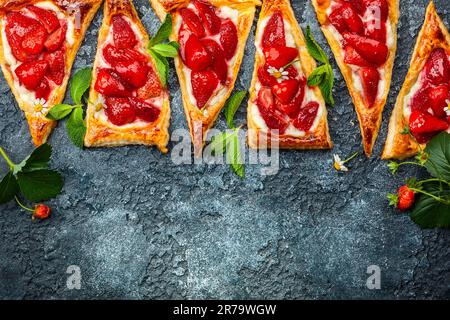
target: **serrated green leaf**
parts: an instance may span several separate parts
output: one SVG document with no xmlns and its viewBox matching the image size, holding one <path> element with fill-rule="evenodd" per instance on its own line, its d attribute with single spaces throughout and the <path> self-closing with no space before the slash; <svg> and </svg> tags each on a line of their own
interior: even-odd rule
<svg viewBox="0 0 450 320">
<path fill-rule="evenodd" d="M 86 132 L 86 128 L 83 117 L 83 107 L 78 107 L 74 109 L 66 125 L 67 127 L 67 132 L 69 137 L 75 146 L 82 148 L 84 147 L 84 139 Z"/>
<path fill-rule="evenodd" d="M 227 124 L 230 129 L 234 129 L 235 127 L 234 122 L 234 118 L 235 114 L 242 102 L 246 95 L 246 91 L 240 91 L 236 93 L 232 96 L 232 97 L 228 99 L 224 112 Z"/>
<path fill-rule="evenodd" d="M 434 177 L 450 181 L 450 134 L 444 131 L 439 134 L 432 139 L 427 145 L 424 152 L 429 156 L 425 163 L 425 166 L 430 174 Z"/>
<path fill-rule="evenodd" d="M 240 177 L 243 178 L 245 174 L 245 168 L 243 162 L 242 156 L 239 149 L 239 139 L 238 130 L 236 130 L 234 134 L 229 138 L 229 142 L 227 146 L 227 160 L 231 167 L 234 173 Z"/>
<path fill-rule="evenodd" d="M 52 152 L 52 147 L 48 144 L 43 144 L 34 150 L 29 157 L 28 157 L 17 166 L 17 170 L 15 167 L 15 174 L 21 171 L 28 172 L 37 170 L 48 169 L 48 164 L 50 160 Z"/>
<path fill-rule="evenodd" d="M 148 50 L 155 61 L 156 67 L 162 84 L 165 86 L 167 85 L 168 77 L 169 64 L 166 58 L 162 56 L 153 50 Z"/>
<path fill-rule="evenodd" d="M 170 14 L 167 14 L 164 21 L 153 38 L 150 41 L 149 47 L 153 47 L 153 46 L 162 42 L 168 39 L 172 32 L 172 18 Z"/>
<path fill-rule="evenodd" d="M 327 69 L 326 65 L 323 65 L 318 67 L 309 75 L 307 82 L 308 86 L 317 86 L 323 82 L 323 81 L 326 77 Z"/>
<path fill-rule="evenodd" d="M 429 196 L 421 193 L 417 200 L 411 215 L 412 220 L 423 228 L 427 229 L 439 227 L 444 228 L 450 228 L 450 205 L 440 202 Z M 423 185 L 425 191 L 433 195 L 450 201 L 450 189 L 445 184 L 435 183 L 428 183 Z"/>
<path fill-rule="evenodd" d="M 152 49 L 160 55 L 164 57 L 173 58 L 177 56 L 178 55 L 178 51 L 172 45 L 166 44 L 158 44 L 152 47 Z"/>
<path fill-rule="evenodd" d="M 33 202 L 37 202 L 50 199 L 55 197 L 61 192 L 63 185 L 63 181 L 61 176 L 58 172 L 49 170 L 36 170 L 38 171 L 24 172 L 19 172 L 17 176 L 19 188 L 22 193 L 29 201 Z"/>
<path fill-rule="evenodd" d="M 307 26 L 305 40 L 306 40 L 306 44 L 309 54 L 316 60 L 322 63 L 326 64 L 330 63 L 325 53 L 319 45 L 314 38 L 311 33 L 310 26 Z"/>
<path fill-rule="evenodd" d="M 81 69 L 76 72 L 73 77 L 71 83 L 70 91 L 73 102 L 78 105 L 82 103 L 82 98 L 85 92 L 89 89 L 91 81 L 92 75 L 92 67 L 86 67 L 88 68 Z"/>
<path fill-rule="evenodd" d="M 210 146 L 211 153 L 215 155 L 220 155 L 224 154 L 225 151 L 228 143 L 229 138 L 235 133 L 231 132 L 227 132 L 229 131 L 215 135 L 213 138 L 209 146 Z"/>
<path fill-rule="evenodd" d="M 333 72 L 331 66 L 327 64 L 326 66 L 327 72 L 325 73 L 325 77 L 321 84 L 319 86 L 323 96 L 326 103 L 332 106 L 334 105 L 334 100 L 332 92 L 333 87 L 334 83 L 334 77 Z"/>
<path fill-rule="evenodd" d="M 66 117 L 71 113 L 73 109 L 79 106 L 80 105 L 71 106 L 73 105 L 63 104 L 58 104 L 51 108 L 49 112 L 46 116 L 48 119 L 53 120 L 60 120 Z"/>
<path fill-rule="evenodd" d="M 19 187 L 16 178 L 13 173 L 13 172 L 10 171 L 2 180 L 0 183 L 0 204 L 6 203 L 12 200 L 19 190 Z"/>
</svg>

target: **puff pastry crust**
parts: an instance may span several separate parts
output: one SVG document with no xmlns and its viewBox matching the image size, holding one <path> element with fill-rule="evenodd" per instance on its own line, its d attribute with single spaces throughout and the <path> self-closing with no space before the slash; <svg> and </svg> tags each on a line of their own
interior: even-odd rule
<svg viewBox="0 0 450 320">
<path fill-rule="evenodd" d="M 168 153 L 167 145 L 169 140 L 170 108 L 169 96 L 167 88 L 163 88 L 161 96 L 163 100 L 161 111 L 158 119 L 154 122 L 148 123 L 144 125 L 140 123 L 133 123 L 122 126 L 116 126 L 106 119 L 97 116 L 96 106 L 95 102 L 99 100 L 99 94 L 94 88 L 97 79 L 97 75 L 96 71 L 101 62 L 102 51 L 101 49 L 106 41 L 111 27 L 111 17 L 117 14 L 122 14 L 130 19 L 138 30 L 142 38 L 140 44 L 144 53 L 146 51 L 149 43 L 149 37 L 139 18 L 135 8 L 131 0 L 106 0 L 104 6 L 104 19 L 101 27 L 99 31 L 98 50 L 94 65 L 93 72 L 92 82 L 86 120 L 87 128 L 87 132 L 85 138 L 85 147 L 112 147 L 130 145 L 137 145 L 156 146 L 162 153 Z M 148 54 L 153 70 L 156 70 L 154 60 Z"/>
<path fill-rule="evenodd" d="M 3 19 L 6 13 L 10 11 L 19 10 L 26 6 L 43 2 L 50 2 L 62 11 L 66 15 L 67 19 L 72 19 L 75 25 L 73 45 L 67 46 L 66 50 L 65 71 L 65 76 L 62 84 L 54 89 L 48 101 L 49 109 L 54 106 L 61 103 L 64 99 L 65 93 L 70 76 L 72 66 L 79 48 L 87 30 L 93 18 L 101 4 L 102 0 L 4 0 L 0 0 L 0 29 L 3 30 Z M 34 105 L 24 100 L 15 84 L 13 72 L 5 56 L 5 42 L 7 39 L 2 38 L 3 31 L 0 35 L 0 62 L 3 73 L 14 95 L 19 106 L 23 111 L 28 122 L 31 136 L 35 145 L 38 146 L 46 142 L 57 122 L 49 120 L 41 113 L 36 113 L 34 109 Z"/>
<path fill-rule="evenodd" d="M 238 45 L 234 65 L 230 66 L 232 69 L 232 74 L 231 79 L 227 85 L 225 92 L 222 92 L 219 97 L 216 97 L 214 104 L 207 105 L 202 111 L 194 104 L 191 101 L 188 89 L 188 81 L 183 71 L 184 65 L 180 57 L 175 58 L 175 65 L 181 88 L 184 109 L 194 147 L 195 156 L 201 154 L 204 145 L 207 137 L 208 130 L 212 127 L 233 90 L 234 86 L 241 64 L 244 54 L 245 45 L 253 23 L 256 6 L 261 4 L 259 0 L 208 0 L 209 3 L 215 7 L 227 6 L 238 11 L 237 27 L 238 33 Z M 179 26 L 178 21 L 181 17 L 177 10 L 189 5 L 190 0 L 150 0 L 151 5 L 159 18 L 163 20 L 167 13 L 171 13 L 175 27 L 171 36 L 171 40 L 178 41 L 178 36 Z"/>
<path fill-rule="evenodd" d="M 433 2 L 430 2 L 426 11 L 424 24 L 419 34 L 411 60 L 410 67 L 405 80 L 398 97 L 390 119 L 388 134 L 383 152 L 382 159 L 397 159 L 401 160 L 415 155 L 421 149 L 425 148 L 426 144 L 419 144 L 409 134 L 400 134 L 408 124 L 408 119 L 405 118 L 403 110 L 405 99 L 416 82 L 432 51 L 438 48 L 443 48 L 450 55 L 450 34 L 437 13 Z"/>
<path fill-rule="evenodd" d="M 370 108 L 366 107 L 363 95 L 357 88 L 354 82 L 352 74 L 352 69 L 344 61 L 344 54 L 339 41 L 332 32 L 332 27 L 329 22 L 327 16 L 327 10 L 331 4 L 331 0 L 312 0 L 321 28 L 329 44 L 344 78 L 346 82 L 356 110 L 360 126 L 364 150 L 367 156 L 371 156 L 373 147 L 379 132 L 382 119 L 382 114 L 390 88 L 393 67 L 397 46 L 397 27 L 399 15 L 399 0 L 387 0 L 389 7 L 389 13 L 387 22 L 389 23 L 392 32 L 393 42 L 389 49 L 389 55 L 387 60 L 384 65 L 384 75 L 381 80 L 384 80 L 384 89 L 382 95 L 377 98 L 374 105 Z"/>
<path fill-rule="evenodd" d="M 249 131 L 248 134 L 248 143 L 251 148 L 264 148 L 277 146 L 283 149 L 330 149 L 333 145 L 329 133 L 325 103 L 319 87 L 307 88 L 309 90 L 313 90 L 322 110 L 318 120 L 317 126 L 311 131 L 306 133 L 303 137 L 299 137 L 286 134 L 276 135 L 260 127 L 250 111 L 257 98 L 257 94 L 256 85 L 258 81 L 258 71 L 259 67 L 265 64 L 265 59 L 262 53 L 257 50 L 255 60 L 255 66 L 253 74 L 253 78 L 250 90 L 250 95 L 247 114 Z M 315 61 L 308 53 L 303 33 L 299 26 L 289 0 L 265 0 L 263 4 L 258 23 L 256 34 L 261 34 L 264 27 L 262 23 L 265 18 L 270 16 L 277 11 L 281 11 L 284 19 L 291 27 L 296 46 L 299 50 L 300 62 L 302 70 L 306 78 L 311 74 L 316 67 Z M 260 44 L 255 43 L 256 47 Z"/>
</svg>

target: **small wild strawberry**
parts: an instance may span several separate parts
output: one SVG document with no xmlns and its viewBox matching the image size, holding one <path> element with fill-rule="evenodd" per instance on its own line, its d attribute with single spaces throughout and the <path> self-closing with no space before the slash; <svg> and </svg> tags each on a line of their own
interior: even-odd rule
<svg viewBox="0 0 450 320">
<path fill-rule="evenodd" d="M 399 210 L 404 211 L 411 209 L 413 207 L 415 199 L 415 193 L 405 185 L 401 187 L 400 187 L 397 194 L 388 194 L 388 196 L 387 196 L 390 201 L 390 205 L 396 206 Z"/>
<path fill-rule="evenodd" d="M 51 208 L 43 204 L 39 204 L 37 205 L 36 205 L 34 210 L 33 213 L 33 218 L 42 219 L 40 220 L 45 219 L 49 217 L 51 213 Z"/>
</svg>

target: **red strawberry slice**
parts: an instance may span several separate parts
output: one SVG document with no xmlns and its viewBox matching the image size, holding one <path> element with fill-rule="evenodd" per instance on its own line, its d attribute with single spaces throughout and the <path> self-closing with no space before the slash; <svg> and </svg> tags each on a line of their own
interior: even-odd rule
<svg viewBox="0 0 450 320">
<path fill-rule="evenodd" d="M 426 112 L 430 105 L 429 97 L 427 88 L 420 88 L 415 94 L 412 98 L 410 104 L 411 110 L 413 111 L 417 111 Z"/>
<path fill-rule="evenodd" d="M 22 84 L 29 90 L 34 90 L 40 83 L 44 77 L 49 65 L 47 61 L 34 61 L 32 62 L 26 62 L 22 64 L 15 69 L 15 72 L 21 84 Z"/>
<path fill-rule="evenodd" d="M 59 50 L 51 53 L 44 53 L 43 60 L 47 61 L 49 65 L 49 68 L 47 72 L 47 77 L 57 85 L 62 85 L 65 75 L 65 53 L 63 50 Z"/>
<path fill-rule="evenodd" d="M 386 21 L 387 18 L 389 13 L 389 6 L 387 1 L 385 0 L 362 0 L 363 13 L 367 14 L 368 13 L 372 16 L 376 16 L 380 17 L 382 21 Z"/>
<path fill-rule="evenodd" d="M 277 82 L 276 78 L 271 75 L 268 71 L 269 66 L 267 65 L 259 67 L 258 72 L 258 79 L 262 85 L 267 87 L 271 87 L 276 84 L 277 84 Z"/>
<path fill-rule="evenodd" d="M 341 33 L 348 31 L 353 33 L 362 34 L 364 29 L 362 21 L 357 12 L 350 3 L 341 3 L 339 7 L 338 7 L 329 15 L 329 19 L 332 25 Z"/>
<path fill-rule="evenodd" d="M 380 66 L 386 62 L 389 53 L 388 48 L 386 45 L 378 41 L 354 34 L 344 33 L 343 36 L 346 41 L 367 61 L 377 66 Z"/>
<path fill-rule="evenodd" d="M 131 95 L 130 91 L 121 80 L 119 75 L 111 69 L 101 69 L 98 73 L 96 82 L 94 87 L 96 91 L 104 95 L 108 96 L 123 97 L 127 97 Z"/>
<path fill-rule="evenodd" d="M 115 46 L 122 49 L 129 48 L 133 48 L 137 44 L 137 40 L 136 35 L 133 30 L 129 23 L 125 20 L 123 16 L 117 15 L 112 17 L 113 38 Z"/>
<path fill-rule="evenodd" d="M 130 85 L 135 88 L 139 88 L 145 85 L 147 81 L 147 77 L 149 70 L 148 65 L 140 62 L 136 60 L 132 61 L 120 61 L 115 64 L 114 69 L 120 77 Z"/>
<path fill-rule="evenodd" d="M 358 14 L 363 15 L 365 10 L 365 8 L 363 4 L 363 0 L 345 0 L 347 3 L 352 5 L 355 10 L 356 10 Z"/>
<path fill-rule="evenodd" d="M 287 68 L 284 70 L 288 72 L 288 77 L 295 79 L 298 77 L 298 72 L 296 68 L 292 65 Z"/>
<path fill-rule="evenodd" d="M 194 3 L 204 24 L 205 24 L 207 30 L 211 35 L 215 35 L 219 33 L 220 28 L 221 24 L 221 19 L 216 15 L 214 7 L 211 6 L 200 1 L 195 1 Z"/>
<path fill-rule="evenodd" d="M 7 39 L 12 51 L 12 53 L 17 60 L 24 62 L 29 61 L 33 61 L 37 60 L 37 55 L 29 55 L 22 47 L 22 42 L 25 36 L 31 32 L 35 25 L 40 23 L 36 20 L 28 17 L 19 12 L 12 12 L 7 14 L 5 29 Z"/>
<path fill-rule="evenodd" d="M 367 105 L 369 108 L 373 107 L 377 97 L 378 91 L 378 86 L 380 78 L 379 73 L 377 69 L 370 67 L 365 68 L 361 68 L 358 72 L 360 76 L 362 84 Z"/>
<path fill-rule="evenodd" d="M 204 107 L 207 103 L 217 87 L 219 83 L 219 80 L 215 72 L 209 70 L 205 71 L 196 71 L 192 72 L 191 77 L 191 81 L 193 93 L 194 96 L 197 101 L 197 107 L 200 109 Z"/>
<path fill-rule="evenodd" d="M 34 13 L 37 18 L 42 24 L 50 35 L 52 33 L 61 26 L 59 20 L 56 15 L 54 11 L 44 9 L 36 6 L 28 6 L 27 9 Z"/>
<path fill-rule="evenodd" d="M 284 134 L 289 125 L 287 121 L 283 117 L 282 115 L 278 114 L 274 107 L 274 102 L 273 95 L 271 89 L 267 88 L 263 88 L 258 92 L 258 97 L 256 103 L 261 115 L 265 122 L 268 128 L 272 130 L 278 130 L 278 134 Z"/>
<path fill-rule="evenodd" d="M 211 39 L 203 39 L 201 41 L 203 45 L 209 54 L 212 59 L 212 69 L 217 75 L 222 83 L 225 84 L 228 78 L 228 66 L 225 59 L 225 55 L 222 49 L 219 44 L 215 41 Z"/>
<path fill-rule="evenodd" d="M 209 67 L 212 63 L 212 59 L 208 52 L 201 42 L 193 33 L 189 38 L 186 44 L 185 51 L 185 63 L 191 70 L 198 71 L 202 71 Z"/>
<path fill-rule="evenodd" d="M 129 98 L 131 105 L 134 107 L 137 118 L 150 123 L 155 121 L 159 118 L 160 112 L 158 108 L 142 99 L 136 98 Z"/>
<path fill-rule="evenodd" d="M 118 62 L 131 61 L 137 61 L 141 63 L 147 63 L 148 59 L 145 55 L 136 50 L 132 49 L 120 49 L 113 46 L 109 44 L 103 50 L 103 55 L 106 61 L 114 67 Z"/>
<path fill-rule="evenodd" d="M 234 57 L 237 47 L 238 43 L 238 39 L 237 30 L 235 25 L 229 18 L 222 23 L 220 30 L 220 42 L 225 53 L 225 59 L 229 60 Z"/>
<path fill-rule="evenodd" d="M 282 46 L 280 47 L 271 47 L 264 49 L 264 54 L 266 59 L 266 63 L 278 69 L 284 67 L 298 57 L 299 53 L 297 48 Z"/>
<path fill-rule="evenodd" d="M 115 125 L 120 126 L 128 124 L 134 122 L 136 119 L 136 114 L 135 109 L 128 98 L 118 97 L 107 97 L 105 100 L 106 105 L 104 109 L 109 121 Z"/>
<path fill-rule="evenodd" d="M 308 132 L 311 128 L 317 116 L 319 108 L 319 104 L 314 101 L 308 102 L 305 106 L 300 109 L 297 119 L 294 120 L 293 125 L 298 129 L 305 132 Z"/>
<path fill-rule="evenodd" d="M 289 79 L 276 84 L 272 87 L 272 91 L 273 93 L 281 103 L 286 104 L 290 103 L 298 91 L 299 83 L 297 80 L 293 79 Z"/>
<path fill-rule="evenodd" d="M 137 94 L 138 97 L 142 99 L 147 99 L 151 98 L 158 97 L 161 95 L 162 88 L 161 83 L 159 78 L 153 69 L 149 69 L 147 80 L 146 84 L 142 87 L 138 89 Z"/>
<path fill-rule="evenodd" d="M 444 120 L 447 116 L 446 113 L 444 109 L 447 105 L 447 101 L 450 99 L 450 95 L 449 88 L 447 85 L 441 85 L 436 87 L 428 89 L 428 94 L 430 105 L 433 111 L 434 115 L 440 118 L 444 118 Z"/>
<path fill-rule="evenodd" d="M 286 104 L 282 104 L 279 100 L 276 100 L 275 105 L 276 103 L 276 108 L 288 116 L 292 119 L 293 119 L 297 118 L 305 96 L 306 82 L 305 78 L 301 78 L 299 82 L 298 90 L 295 96 L 290 103 Z"/>
<path fill-rule="evenodd" d="M 281 11 L 276 11 L 271 17 L 268 21 L 263 34 L 262 39 L 262 47 L 267 48 L 273 46 L 286 46 L 285 32 L 284 21 Z"/>
<path fill-rule="evenodd" d="M 51 91 L 51 88 L 48 80 L 44 77 L 35 90 L 35 97 L 38 99 L 43 99 L 47 102 Z"/>
<path fill-rule="evenodd" d="M 29 55 L 36 55 L 42 52 L 44 48 L 44 44 L 47 38 L 47 33 L 45 28 L 36 20 L 33 21 L 37 22 L 33 24 L 27 34 L 23 38 L 21 45 L 24 51 Z"/>
<path fill-rule="evenodd" d="M 435 85 L 450 83 L 450 66 L 448 60 L 448 56 L 444 49 L 440 48 L 434 50 L 430 55 L 425 66 L 425 73 L 430 82 Z"/>
<path fill-rule="evenodd" d="M 64 42 L 66 38 L 67 27 L 67 23 L 65 21 L 61 26 L 60 28 L 59 28 L 51 34 L 50 34 L 44 44 L 47 51 L 52 52 L 57 50 L 61 47 Z"/>
<path fill-rule="evenodd" d="M 189 39 L 193 33 L 188 29 L 187 25 L 183 22 L 180 27 L 179 33 L 178 36 L 178 41 L 180 45 L 179 53 L 182 60 L 186 62 L 186 58 L 185 54 L 186 50 L 186 45 Z"/>
<path fill-rule="evenodd" d="M 433 116 L 428 113 L 424 113 L 419 111 L 413 111 L 410 116 L 409 123 L 410 130 L 419 143 L 424 143 L 431 139 L 432 134 L 440 132 L 448 129 L 449 125 L 446 121 Z"/>
<path fill-rule="evenodd" d="M 344 48 L 345 52 L 344 57 L 344 61 L 345 63 L 359 66 L 364 67 L 371 67 L 372 65 L 368 62 L 352 47 L 348 45 L 347 44 Z"/>
<path fill-rule="evenodd" d="M 188 29 L 193 33 L 199 38 L 203 38 L 205 35 L 205 29 L 204 29 L 202 21 L 200 19 L 194 11 L 188 8 L 184 8 L 180 10 L 180 11 L 183 21 Z"/>
</svg>

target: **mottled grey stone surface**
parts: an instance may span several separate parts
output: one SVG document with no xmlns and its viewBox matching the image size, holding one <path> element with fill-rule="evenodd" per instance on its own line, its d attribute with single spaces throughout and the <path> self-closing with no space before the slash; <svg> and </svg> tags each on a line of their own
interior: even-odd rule
<svg viewBox="0 0 450 320">
<path fill-rule="evenodd" d="M 379 157 L 386 134 L 388 118 L 405 75 L 416 36 L 423 20 L 426 0 L 401 0 L 401 13 L 398 54 L 395 65 L 392 88 L 384 115 L 383 125 L 372 159 L 361 157 L 351 163 L 352 171 L 341 175 L 331 169 L 333 152 L 346 156 L 362 148 L 356 116 L 346 87 L 333 59 L 337 79 L 335 89 L 336 106 L 329 109 L 329 122 L 335 150 L 305 152 L 285 151 L 281 153 L 280 172 L 274 176 L 260 176 L 260 166 L 247 166 L 247 177 L 241 181 L 224 165 L 174 165 L 169 156 L 141 147 L 130 147 L 79 151 L 68 140 L 62 121 L 49 140 L 54 147 L 53 165 L 66 177 L 63 195 L 50 202 L 55 212 L 50 220 L 32 223 L 28 214 L 18 209 L 13 203 L 0 206 L 0 298 L 153 298 L 450 298 L 450 232 L 446 230 L 421 230 L 405 215 L 388 208 L 385 194 L 395 190 L 405 177 L 418 174 L 415 168 L 404 169 L 397 177 L 392 177 Z M 3 77 L 0 82 L 0 143 L 17 161 L 33 150 L 26 124 Z M 92 63 L 101 16 L 99 12 L 76 59 L 75 70 Z M 330 52 L 318 27 L 310 1 L 296 0 L 292 2 L 302 27 L 310 24 L 319 42 Z M 170 78 L 173 114 L 171 129 L 186 128 L 177 79 L 173 70 Z M 254 49 L 251 36 L 236 89 L 246 89 L 250 84 Z M 152 34 L 159 25 L 146 0 L 134 1 L 146 27 Z M 382 273 L 381 291 L 366 289 L 367 267 L 372 264 L 380 266 Z M 79 265 L 82 273 L 82 289 L 69 291 L 66 287 L 68 265 Z M 435 0 L 446 25 L 450 25 L 449 0 Z M 239 123 L 245 123 L 245 107 L 236 115 Z M 6 172 L 7 166 L 1 161 L 0 174 Z M 217 127 L 226 128 L 222 117 Z"/>
</svg>

